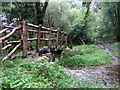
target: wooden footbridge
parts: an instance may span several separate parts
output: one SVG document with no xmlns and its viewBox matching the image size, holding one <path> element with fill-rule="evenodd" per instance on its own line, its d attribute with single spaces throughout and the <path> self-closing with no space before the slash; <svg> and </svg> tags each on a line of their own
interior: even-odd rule
<svg viewBox="0 0 120 90">
<path fill-rule="evenodd" d="M 49 52 L 61 50 L 65 49 L 67 46 L 67 33 L 64 32 L 57 29 L 49 28 L 47 28 L 41 25 L 35 25 L 28 23 L 24 20 L 21 22 L 21 25 L 17 27 L 5 26 L 1 27 L 0 34 L 0 53 L 1 57 L 3 54 L 2 63 L 13 55 L 14 52 L 15 54 L 15 51 L 21 48 L 22 50 L 22 55 L 23 57 L 27 57 L 30 50 L 31 45 L 34 40 L 35 44 L 35 47 L 36 53 L 39 53 L 39 56 L 41 54 L 43 50 L 47 50 Z M 15 39 L 14 35 L 19 32 L 19 40 L 16 40 L 16 37 Z M 13 39 L 12 40 L 9 38 L 14 38 L 14 40 L 15 40 L 17 41 L 12 41 Z M 9 48 L 14 47 L 12 50 Z"/>
</svg>

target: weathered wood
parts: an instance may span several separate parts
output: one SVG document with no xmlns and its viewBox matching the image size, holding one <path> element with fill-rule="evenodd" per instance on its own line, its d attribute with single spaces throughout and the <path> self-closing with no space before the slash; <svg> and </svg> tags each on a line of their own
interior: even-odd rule
<svg viewBox="0 0 120 90">
<path fill-rule="evenodd" d="M 48 47 L 50 48 L 51 43 L 51 39 L 52 33 L 53 32 L 49 31 L 49 38 Z M 50 30 L 51 30 L 51 29 L 50 28 Z"/>
<path fill-rule="evenodd" d="M 7 56 L 2 59 L 2 63 L 6 62 L 4 61 L 7 60 L 18 48 L 19 46 L 20 48 L 21 44 L 22 43 L 19 43 Z"/>
<path fill-rule="evenodd" d="M 59 44 L 59 38 L 58 40 L 59 36 L 59 30 L 56 35 L 56 49 Z"/>
<path fill-rule="evenodd" d="M 14 34 L 16 31 L 17 30 L 21 28 L 21 26 L 14 28 L 11 33 L 10 33 L 5 36 L 0 38 L 0 40 L 5 40 Z"/>
<path fill-rule="evenodd" d="M 62 42 L 63 44 L 62 39 L 63 35 L 61 31 L 60 40 L 60 45 L 62 48 Z"/>
<path fill-rule="evenodd" d="M 51 41 L 49 40 L 54 41 L 57 39 L 55 38 L 48 38 L 50 39 L 46 38 L 40 38 L 40 40 L 45 41 Z"/>
<path fill-rule="evenodd" d="M 41 31 L 41 33 L 45 34 L 49 34 L 49 32 L 47 31 Z"/>
<path fill-rule="evenodd" d="M 29 38 L 26 40 L 31 41 L 36 41 L 38 39 L 36 38 Z"/>
<path fill-rule="evenodd" d="M 67 46 L 67 38 L 68 40 L 67 34 L 65 34 L 65 49 Z"/>
<path fill-rule="evenodd" d="M 9 44 L 5 46 L 1 49 L 3 50 L 7 49 L 7 48 L 12 46 L 13 45 Z"/>
<path fill-rule="evenodd" d="M 39 52 L 40 44 L 41 38 L 40 40 L 41 36 L 41 31 L 42 25 L 39 25 L 38 33 L 36 46 L 36 52 Z"/>
<path fill-rule="evenodd" d="M 12 44 L 17 43 L 21 43 L 21 41 L 10 41 L 6 43 L 8 44 Z"/>
<path fill-rule="evenodd" d="M 16 27 L 9 26 L 5 26 L 5 28 L 15 29 L 14 28 Z"/>
<path fill-rule="evenodd" d="M 1 29 L 0 34 L 1 34 L 7 31 L 9 29 L 7 28 L 6 28 L 2 30 Z"/>
<path fill-rule="evenodd" d="M 33 32 L 38 33 L 38 31 L 36 30 L 30 30 L 28 29 L 29 32 Z"/>
<path fill-rule="evenodd" d="M 40 26 L 32 24 L 28 23 L 26 25 L 36 28 L 40 28 L 38 27 Z"/>
<path fill-rule="evenodd" d="M 58 30 L 56 30 L 49 28 L 47 28 L 43 26 L 41 28 L 44 30 L 55 32 L 58 32 Z M 28 23 L 27 24 L 27 25 L 35 28 L 39 28 L 39 26 L 37 25 L 32 24 Z M 51 30 L 50 31 L 50 29 L 51 29 Z"/>
<path fill-rule="evenodd" d="M 28 33 L 26 25 L 26 21 L 23 20 L 23 27 L 22 38 L 23 50 L 23 57 L 27 57 L 28 47 L 28 41 L 27 43 L 28 37 Z"/>
<path fill-rule="evenodd" d="M 27 57 L 28 49 L 29 49 L 28 46 L 29 48 L 28 41 L 30 45 L 30 41 L 37 41 L 36 44 L 36 52 L 39 52 L 40 54 L 40 48 L 41 48 L 40 46 L 42 45 L 42 41 L 46 42 L 47 43 L 48 41 L 47 48 L 47 52 L 50 52 L 51 50 L 55 51 L 60 50 L 62 50 L 62 47 L 65 46 L 66 48 L 67 44 L 67 33 L 63 32 L 64 31 L 60 31 L 57 29 L 43 27 L 42 25 L 37 26 L 39 25 L 35 25 L 27 23 L 25 23 L 27 22 L 23 20 L 22 24 L 24 25 L 17 27 L 15 27 L 5 26 L 4 29 L 0 31 L 0 35 L 1 34 L 5 32 L 10 28 L 11 29 L 13 29 L 12 32 L 8 33 L 10 34 L 4 35 L 4 36 L 0 38 L 1 41 L 2 39 L 2 44 L 4 45 L 2 49 L 2 47 L 1 45 L 0 53 L 3 53 L 1 52 L 7 49 L 7 48 L 11 46 L 11 44 L 14 44 L 21 43 L 19 44 L 4 58 L 3 58 L 2 62 L 3 62 L 8 58 L 16 51 L 20 44 L 21 46 L 22 44 L 23 50 L 22 55 L 24 56 L 22 57 Z M 21 39 L 17 41 L 10 41 L 6 43 L 5 40 L 12 36 L 16 31 L 17 30 L 19 30 L 22 29 L 21 32 Z M 38 28 L 38 30 L 31 30 L 27 29 L 27 26 L 34 27 L 34 28 Z M 34 35 L 34 37 L 31 37 L 29 38 L 28 32 L 32 32 Z M 41 36 L 43 33 L 43 37 Z M 47 44 L 43 44 L 44 46 Z M 49 37 L 46 36 L 48 35 Z M 4 42 L 5 44 L 3 44 Z"/>
</svg>

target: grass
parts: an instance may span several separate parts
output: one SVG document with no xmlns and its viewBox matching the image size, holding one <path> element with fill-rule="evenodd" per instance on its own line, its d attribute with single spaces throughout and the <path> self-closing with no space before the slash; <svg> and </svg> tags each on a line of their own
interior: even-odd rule
<svg viewBox="0 0 120 90">
<path fill-rule="evenodd" d="M 60 66 L 55 62 L 47 62 L 44 60 L 33 62 L 32 63 L 30 59 L 22 60 L 22 58 L 20 57 L 13 61 L 8 60 L 4 63 L 2 72 L 2 76 L 0 76 L 1 80 L 0 83 L 1 83 L 3 88 L 81 88 L 79 87 L 86 88 L 101 88 L 96 84 L 91 84 L 85 83 L 81 81 L 76 80 L 68 76 L 63 69 L 64 68 Z"/>
<path fill-rule="evenodd" d="M 120 48 L 120 42 L 115 42 L 110 45 L 106 43 L 104 44 L 108 49 L 112 51 L 113 55 L 119 58 L 120 58 L 120 54 L 119 56 L 120 52 L 120 50 L 117 49 L 117 47 Z"/>
<path fill-rule="evenodd" d="M 100 65 L 105 64 L 111 62 L 112 62 L 112 57 L 107 54 L 106 52 L 102 51 L 100 51 L 101 48 L 99 46 L 95 45 L 84 45 L 80 46 L 74 46 L 74 50 L 75 48 L 78 52 L 75 54 L 74 54 L 71 56 L 68 55 L 66 58 L 66 56 L 62 58 L 61 63 L 61 64 L 65 66 L 69 66 L 84 65 L 88 65 L 86 66 L 95 65 Z"/>
<path fill-rule="evenodd" d="M 59 62 L 58 60 L 55 62 L 50 62 L 50 63 L 44 60 L 38 61 L 33 62 L 31 59 L 28 59 L 22 60 L 22 57 L 19 57 L 12 61 L 8 60 L 5 62 L 2 68 L 2 74 L 0 77 L 0 84 L 2 84 L 2 87 L 5 88 L 102 88 L 96 84 L 98 83 L 93 84 L 89 84 L 89 83 L 77 80 L 74 79 L 68 76 L 63 69 L 64 68 L 57 63 Z M 77 50 L 77 52 L 75 53 L 71 51 L 65 53 L 67 54 L 63 56 L 61 63 L 64 65 L 70 66 L 77 65 L 99 65 L 107 63 L 112 61 L 112 59 L 106 52 L 100 51 L 101 48 L 95 45 L 84 45 L 80 46 L 76 46 L 73 48 Z"/>
<path fill-rule="evenodd" d="M 120 48 L 120 42 L 114 42 L 113 45 Z"/>
</svg>

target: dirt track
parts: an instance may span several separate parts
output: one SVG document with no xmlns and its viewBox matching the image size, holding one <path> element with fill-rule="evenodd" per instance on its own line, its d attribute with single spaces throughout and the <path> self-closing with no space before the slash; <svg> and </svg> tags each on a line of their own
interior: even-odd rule
<svg viewBox="0 0 120 90">
<path fill-rule="evenodd" d="M 82 66 L 76 67 L 78 66 L 74 67 L 65 67 L 65 71 L 72 77 L 78 80 L 87 81 L 85 82 L 91 83 L 95 83 L 101 86 L 101 87 L 105 87 L 109 86 L 114 87 L 119 84 L 120 80 L 118 77 L 119 75 L 118 68 L 120 68 L 120 59 L 119 59 L 113 55 L 112 51 L 111 51 L 106 47 L 100 44 L 98 45 L 104 49 L 101 49 L 101 50 L 106 52 L 110 55 L 111 55 L 114 60 L 112 63 L 109 63 L 105 65 L 95 66 L 90 66 L 80 67 Z"/>
</svg>

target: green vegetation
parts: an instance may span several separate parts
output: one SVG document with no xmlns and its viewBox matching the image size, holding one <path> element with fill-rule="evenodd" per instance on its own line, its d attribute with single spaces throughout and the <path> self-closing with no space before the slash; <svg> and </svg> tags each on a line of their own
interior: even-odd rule
<svg viewBox="0 0 120 90">
<path fill-rule="evenodd" d="M 85 83 L 81 81 L 79 81 L 69 77 L 64 71 L 62 67 L 60 66 L 55 62 L 50 62 L 52 63 L 47 62 L 44 60 L 33 62 L 29 59 L 24 60 L 24 62 L 20 57 L 19 59 L 12 61 L 6 61 L 3 66 L 3 70 L 1 78 L 2 81 L 0 83 L 1 83 L 3 88 L 78 88 L 82 87 L 91 88 L 98 88 L 100 87 L 96 84 L 91 84 Z"/>
<path fill-rule="evenodd" d="M 119 6 L 120 2 L 93 2 L 95 1 L 87 2 L 83 2 L 80 0 L 69 0 L 63 0 L 60 2 L 41 2 L 43 1 L 37 2 L 1 2 L 0 5 L 1 5 L 0 10 L 0 16 L 1 21 L 0 24 L 6 24 L 7 22 L 7 25 L 15 27 L 20 25 L 20 23 L 23 19 L 27 21 L 28 23 L 37 24 L 41 24 L 46 27 L 51 27 L 58 30 L 67 32 L 68 34 L 68 44 L 70 44 L 77 45 L 73 48 L 78 51 L 77 52 L 69 51 L 65 51 L 65 56 L 64 54 L 59 63 L 59 61 L 53 63 L 49 63 L 43 60 L 42 61 L 34 62 L 30 59 L 26 59 L 24 60 L 20 57 L 13 61 L 8 60 L 4 63 L 3 68 L 2 76 L 0 76 L 2 80 L 0 82 L 5 89 L 5 87 L 10 88 L 62 88 L 83 87 L 85 88 L 90 87 L 95 88 L 100 86 L 95 85 L 91 85 L 84 83 L 81 81 L 77 81 L 67 76 L 63 70 L 62 66 L 59 66 L 58 63 L 62 64 L 64 66 L 71 66 L 82 65 L 87 66 L 96 65 L 100 65 L 112 62 L 112 58 L 106 53 L 99 49 L 102 49 L 96 45 L 86 45 L 88 44 L 92 44 L 100 42 L 105 42 L 105 46 L 111 50 L 115 56 L 119 57 L 120 50 L 116 49 L 111 45 L 106 44 L 106 42 L 108 43 L 112 42 L 114 46 L 119 47 L 120 43 L 120 26 L 119 28 L 120 22 L 120 10 Z M 7 40 L 10 41 L 15 41 L 21 39 L 20 33 L 18 29 L 12 37 Z M 36 41 L 33 41 L 28 43 L 32 45 L 27 48 L 31 49 L 36 48 Z M 17 45 L 13 43 L 11 48 L 10 46 L 7 50 L 9 52 Z M 13 55 L 18 53 L 22 51 L 22 47 L 20 47 Z M 33 33 L 30 33 L 29 38 L 33 38 L 35 37 Z M 31 30 L 35 30 L 37 29 L 33 28 L 27 27 Z M 43 46 L 43 44 L 41 41 L 40 45 Z M 0 37 L 4 36 L 0 33 Z M 10 33 L 7 30 L 6 34 Z M 32 52 L 32 55 L 34 55 L 34 52 Z M 117 42 L 118 43 L 113 43 L 113 42 Z M 1 29 L 2 25 L 0 25 Z M 49 36 L 48 34 L 47 39 Z M 42 33 L 41 36 L 43 36 Z"/>
<path fill-rule="evenodd" d="M 119 58 L 120 58 L 120 54 L 119 56 L 120 52 L 120 49 L 119 51 L 120 47 L 120 43 L 119 42 L 115 42 L 110 45 L 108 44 L 104 44 L 108 49 L 112 51 L 113 55 Z"/>
<path fill-rule="evenodd" d="M 119 6 L 120 2 L 99 2 L 101 3 L 95 2 L 75 2 L 74 0 L 70 2 L 62 0 L 61 2 L 48 2 L 48 5 L 45 12 L 44 13 L 44 17 L 42 13 L 41 15 L 43 22 L 43 26 L 50 27 L 52 27 L 56 29 L 58 28 L 62 31 L 64 31 L 68 32 L 69 37 L 73 44 L 83 44 L 83 42 L 87 44 L 90 43 L 96 42 L 101 40 L 104 41 L 119 41 L 120 35 L 118 34 L 119 32 L 119 20 L 120 22 L 119 13 L 120 10 Z M 14 26 L 17 26 L 22 19 L 24 19 L 28 21 L 29 23 L 38 24 L 39 17 L 38 19 L 39 12 L 38 14 L 36 7 L 36 2 L 27 2 L 29 3 L 21 2 L 16 2 L 12 3 L 8 2 L 2 2 L 2 6 L 1 8 L 3 16 L 4 17 L 8 18 L 6 19 L 3 18 L 2 22 L 5 23 L 7 23 L 6 22 L 10 24 L 13 23 Z M 40 8 L 42 9 L 44 6 L 44 2 L 40 2 Z M 19 37 L 19 33 L 18 35 L 16 34 L 17 37 Z"/>
<path fill-rule="evenodd" d="M 112 59 L 106 52 L 100 51 L 100 47 L 96 45 L 83 45 L 81 46 L 76 46 L 73 48 L 78 50 L 79 51 L 75 54 L 72 54 L 72 56 L 70 55 L 69 57 L 69 55 L 64 57 L 63 59 L 62 57 L 61 63 L 62 65 L 67 66 L 83 65 L 89 65 L 87 66 L 92 65 L 99 65 L 108 63 L 112 61 Z"/>
<path fill-rule="evenodd" d="M 114 42 L 113 45 L 119 48 L 120 48 L 120 42 Z"/>
</svg>

